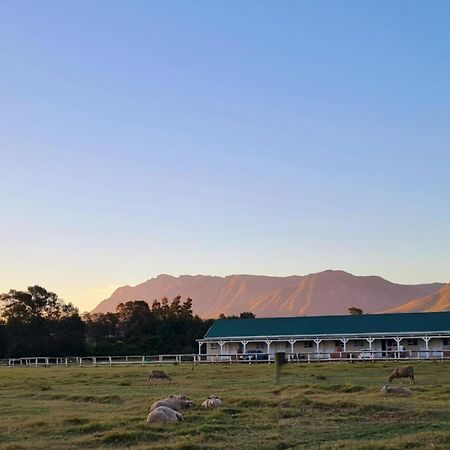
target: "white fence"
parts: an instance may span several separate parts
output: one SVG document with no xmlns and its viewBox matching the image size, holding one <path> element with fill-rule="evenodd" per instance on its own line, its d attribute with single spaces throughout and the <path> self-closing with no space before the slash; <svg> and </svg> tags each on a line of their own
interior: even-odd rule
<svg viewBox="0 0 450 450">
<path fill-rule="evenodd" d="M 94 356 L 72 357 L 34 357 L 12 358 L 0 360 L 0 366 L 11 367 L 36 367 L 61 366 L 65 367 L 74 366 L 111 366 L 146 365 L 222 363 L 235 364 L 273 363 L 275 355 L 264 353 L 248 353 L 242 354 L 180 354 L 125 356 Z M 450 351 L 375 351 L 353 352 L 319 353 L 285 353 L 286 360 L 291 363 L 339 362 L 384 361 L 417 360 L 450 360 Z"/>
<path fill-rule="evenodd" d="M 150 365 L 198 363 L 198 355 L 192 354 L 177 354 L 177 355 L 125 356 L 94 356 L 72 357 L 32 357 L 12 358 L 0 360 L 0 365 L 12 367 L 21 366 L 27 367 L 52 366 L 104 366 L 127 365 Z"/>
</svg>

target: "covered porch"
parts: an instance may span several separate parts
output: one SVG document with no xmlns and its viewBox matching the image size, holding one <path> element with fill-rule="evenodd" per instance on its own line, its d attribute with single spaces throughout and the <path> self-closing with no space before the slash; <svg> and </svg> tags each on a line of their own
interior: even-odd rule
<svg viewBox="0 0 450 450">
<path fill-rule="evenodd" d="M 278 352 L 285 352 L 289 360 L 358 360 L 397 359 L 407 358 L 416 359 L 443 358 L 450 357 L 450 334 L 448 335 L 411 335 L 401 336 L 397 335 L 367 336 L 305 336 L 244 338 L 240 339 L 233 338 L 229 339 L 204 339 L 198 340 L 199 350 L 199 355 L 203 355 L 207 358 L 228 357 L 243 358 L 247 355 L 256 354 L 266 355 L 268 361 L 273 360 L 273 355 Z"/>
</svg>

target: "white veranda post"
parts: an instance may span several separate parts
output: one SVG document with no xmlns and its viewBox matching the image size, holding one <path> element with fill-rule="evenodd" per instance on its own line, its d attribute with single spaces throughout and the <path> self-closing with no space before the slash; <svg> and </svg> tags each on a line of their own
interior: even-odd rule
<svg viewBox="0 0 450 450">
<path fill-rule="evenodd" d="M 247 347 L 248 341 L 241 341 L 241 343 L 243 348 L 243 352 L 244 354 L 246 353 L 246 349 Z"/>
<path fill-rule="evenodd" d="M 401 349 L 400 347 L 400 343 L 402 339 L 403 338 L 397 337 L 394 338 L 394 339 L 397 345 L 397 358 L 400 358 L 400 353 Z"/>
<path fill-rule="evenodd" d="M 267 347 L 267 353 L 270 354 L 270 346 L 273 341 L 271 340 L 265 340 L 264 342 L 266 343 Z"/>
<path fill-rule="evenodd" d="M 374 357 L 374 353 L 372 351 L 372 343 L 373 343 L 375 339 L 373 338 L 366 338 L 367 343 L 368 341 L 369 347 L 369 352 L 370 352 L 369 354 L 371 359 L 375 358 Z"/>
<path fill-rule="evenodd" d="M 425 344 L 426 358 L 429 358 L 429 342 L 431 338 L 429 337 L 422 337 L 423 341 L 424 339 Z"/>
<path fill-rule="evenodd" d="M 316 344 L 316 349 L 317 357 L 320 358 L 320 344 L 322 340 L 320 339 L 314 339 L 314 341 Z"/>
<path fill-rule="evenodd" d="M 346 349 L 346 345 L 349 340 L 348 338 L 341 338 L 340 341 L 342 342 L 343 346 L 343 352 L 344 352 L 348 351 Z"/>
<path fill-rule="evenodd" d="M 225 344 L 225 342 L 224 341 L 220 341 L 218 342 L 220 346 L 220 353 L 222 356 L 223 352 L 223 348 Z"/>
<path fill-rule="evenodd" d="M 289 340 L 289 342 L 291 346 L 291 353 L 294 353 L 294 346 L 297 341 L 295 340 Z"/>
</svg>

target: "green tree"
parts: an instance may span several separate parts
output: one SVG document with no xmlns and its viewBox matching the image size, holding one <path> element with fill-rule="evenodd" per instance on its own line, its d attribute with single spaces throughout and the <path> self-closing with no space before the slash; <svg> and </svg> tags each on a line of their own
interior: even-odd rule
<svg viewBox="0 0 450 450">
<path fill-rule="evenodd" d="M 119 304 L 115 313 L 89 315 L 85 316 L 89 349 L 92 354 L 150 354 L 173 353 L 193 353 L 197 351 L 196 339 L 203 337 L 212 324 L 214 320 L 204 320 L 192 313 L 192 299 L 188 298 L 183 302 L 181 296 L 177 296 L 171 301 L 167 298 L 153 301 L 150 307 L 144 301 L 132 301 Z"/>
<path fill-rule="evenodd" d="M 26 291 L 11 290 L 7 293 L 0 294 L 1 316 L 3 323 L 3 344 L 5 356 L 33 356 L 44 355 L 49 356 L 82 354 L 84 350 L 84 324 L 79 317 L 77 309 L 70 304 L 65 304 L 56 294 L 38 286 L 32 286 Z"/>
<path fill-rule="evenodd" d="M 36 285 L 30 287 L 25 291 L 10 290 L 8 293 L 0 294 L 1 316 L 7 323 L 12 320 L 17 320 L 27 322 L 34 318 L 40 317 L 41 318 L 57 320 L 74 315 L 78 315 L 78 310 L 71 304 L 66 304 L 58 298 L 56 294 Z"/>
<path fill-rule="evenodd" d="M 83 317 L 83 321 L 86 326 L 86 342 L 89 354 L 119 354 L 124 353 L 120 347 L 121 342 L 119 332 L 118 325 L 119 319 L 117 313 L 100 313 L 98 314 L 85 314 Z"/>
</svg>

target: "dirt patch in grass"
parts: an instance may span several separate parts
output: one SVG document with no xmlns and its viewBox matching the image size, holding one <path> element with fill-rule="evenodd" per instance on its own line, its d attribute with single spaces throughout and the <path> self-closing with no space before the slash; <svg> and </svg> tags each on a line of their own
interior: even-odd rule
<svg viewBox="0 0 450 450">
<path fill-rule="evenodd" d="M 309 394 L 321 391 L 329 392 L 344 393 L 353 393 L 366 391 L 367 387 L 359 385 L 341 384 L 327 384 L 314 384 L 309 387 L 310 388 L 305 390 L 305 393 L 309 393 Z"/>
<path fill-rule="evenodd" d="M 52 389 L 52 386 L 47 382 L 44 381 L 40 382 L 36 382 L 32 383 L 29 385 L 29 389 L 33 391 L 48 391 Z"/>
<path fill-rule="evenodd" d="M 104 431 L 108 431 L 113 429 L 117 426 L 112 423 L 108 423 L 96 422 L 94 421 L 89 423 L 71 427 L 66 428 L 66 433 L 79 434 L 83 434 L 96 433 Z"/>
<path fill-rule="evenodd" d="M 271 399 L 267 400 L 261 399 L 254 398 L 256 399 L 248 399 L 234 400 L 233 403 L 239 406 L 244 407 L 258 408 L 263 407 L 272 407 L 277 405 L 277 402 Z"/>
<path fill-rule="evenodd" d="M 116 432 L 106 433 L 100 440 L 101 443 L 106 444 L 112 446 L 127 446 L 135 444 L 141 442 L 154 443 L 158 441 L 158 437 L 156 434 L 149 431 L 146 432 L 138 431 Z"/>
<path fill-rule="evenodd" d="M 83 425 L 87 423 L 89 423 L 89 419 L 85 418 L 82 418 L 77 417 L 73 418 L 66 419 L 63 421 L 63 425 L 69 426 L 74 425 Z"/>
<path fill-rule="evenodd" d="M 123 403 L 123 399 L 118 395 L 93 396 L 87 395 L 88 396 L 76 395 L 66 396 L 67 400 L 74 402 L 80 402 L 99 403 L 103 404 L 114 403 Z"/>
</svg>

